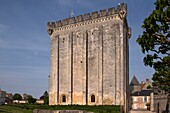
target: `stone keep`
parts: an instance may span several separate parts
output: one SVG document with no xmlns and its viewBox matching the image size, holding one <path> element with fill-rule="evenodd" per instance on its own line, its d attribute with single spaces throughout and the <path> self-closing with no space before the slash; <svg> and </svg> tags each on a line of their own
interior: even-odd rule
<svg viewBox="0 0 170 113">
<path fill-rule="evenodd" d="M 130 36 L 130 29 L 128 26 L 126 18 L 127 12 L 127 8 L 126 4 L 122 3 L 117 6 L 117 8 L 112 8 L 100 10 L 99 14 L 96 10 L 96 12 L 89 13 L 75 17 L 67 18 L 60 21 L 48 23 L 47 29 L 50 36 L 51 41 L 50 48 L 50 72 L 49 95 L 49 105 L 66 105 L 70 104 L 89 105 L 123 105 L 125 109 L 127 109 L 128 97 L 129 70 L 129 60 L 128 56 L 129 52 L 128 48 L 128 39 Z"/>
</svg>

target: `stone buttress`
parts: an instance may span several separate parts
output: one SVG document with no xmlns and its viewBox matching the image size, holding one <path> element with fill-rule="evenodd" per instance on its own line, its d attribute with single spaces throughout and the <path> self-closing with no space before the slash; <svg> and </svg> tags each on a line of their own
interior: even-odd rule
<svg viewBox="0 0 170 113">
<path fill-rule="evenodd" d="M 129 96 L 128 92 L 129 74 L 129 49 L 128 40 L 131 34 L 131 30 L 128 26 L 126 18 L 127 12 L 127 8 L 126 4 L 122 3 L 115 8 L 111 8 L 102 10 L 98 13 L 97 11 L 95 12 L 89 13 L 82 15 L 76 17 L 68 18 L 55 22 L 48 22 L 48 26 L 47 29 L 50 36 L 51 41 L 50 48 L 50 72 L 49 105 L 67 105 L 71 104 L 88 105 L 123 105 L 126 112 L 128 108 L 128 102 Z"/>
</svg>

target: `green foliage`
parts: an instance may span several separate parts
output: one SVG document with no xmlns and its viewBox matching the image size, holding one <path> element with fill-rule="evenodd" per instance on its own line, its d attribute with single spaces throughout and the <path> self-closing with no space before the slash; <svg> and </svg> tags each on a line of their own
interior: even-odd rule
<svg viewBox="0 0 170 113">
<path fill-rule="evenodd" d="M 0 113 L 32 113 L 32 110 L 24 109 L 18 107 L 6 105 L 2 105 L 4 106 L 0 106 Z"/>
<path fill-rule="evenodd" d="M 28 103 L 33 104 L 36 102 L 36 99 L 34 98 L 30 95 L 29 94 L 27 98 L 28 102 Z"/>
<path fill-rule="evenodd" d="M 16 92 L 12 98 L 14 100 L 22 100 L 22 96 L 19 94 L 17 93 Z"/>
<path fill-rule="evenodd" d="M 47 91 L 45 91 L 43 95 L 44 96 L 42 96 L 39 98 L 44 100 L 44 104 L 47 104 L 48 106 L 49 102 L 49 95 Z"/>
<path fill-rule="evenodd" d="M 145 19 L 142 26 L 143 30 L 144 30 L 142 35 L 138 37 L 137 41 L 141 47 L 142 52 L 146 55 L 143 60 L 145 65 L 148 66 L 152 67 L 155 69 L 155 73 L 153 76 L 154 85 L 156 85 L 167 92 L 170 93 L 170 0 L 157 0 L 155 3 L 155 8 L 148 18 Z"/>
<path fill-rule="evenodd" d="M 153 78 L 154 83 L 153 85 L 161 86 L 159 87 L 166 92 L 170 93 L 170 56 L 166 56 L 168 57 L 164 57 L 162 62 L 156 62 L 154 67 L 156 72 L 154 74 L 152 80 Z"/>
<path fill-rule="evenodd" d="M 43 97 L 44 95 L 43 101 L 44 99 L 44 104 L 49 104 L 49 95 L 47 91 L 45 91 Z"/>
<path fill-rule="evenodd" d="M 151 89 L 152 88 L 149 84 L 147 87 L 147 89 Z"/>
</svg>

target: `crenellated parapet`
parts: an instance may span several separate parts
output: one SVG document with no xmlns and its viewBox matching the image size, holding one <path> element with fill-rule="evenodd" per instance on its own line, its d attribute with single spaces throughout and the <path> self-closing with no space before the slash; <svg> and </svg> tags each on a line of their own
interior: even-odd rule
<svg viewBox="0 0 170 113">
<path fill-rule="evenodd" d="M 122 3 L 118 5 L 117 8 L 111 7 L 113 8 L 108 8 L 108 10 L 104 9 L 99 11 L 100 12 L 96 11 L 91 13 L 87 13 L 83 15 L 75 16 L 77 17 L 72 17 L 61 20 L 54 22 L 48 22 L 47 25 L 47 30 L 50 36 L 52 34 L 55 28 L 63 28 L 61 27 L 65 26 L 78 23 L 81 22 L 92 20 L 99 18 L 106 17 L 113 15 L 115 15 L 119 17 L 119 18 L 123 20 L 125 17 L 126 19 L 127 11 L 127 5 L 124 3 Z"/>
</svg>

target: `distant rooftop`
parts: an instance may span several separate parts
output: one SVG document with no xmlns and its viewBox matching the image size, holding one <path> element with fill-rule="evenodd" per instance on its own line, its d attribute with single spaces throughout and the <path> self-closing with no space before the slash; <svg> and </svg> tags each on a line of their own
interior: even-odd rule
<svg viewBox="0 0 170 113">
<path fill-rule="evenodd" d="M 152 90 L 142 90 L 138 92 L 134 92 L 132 95 L 133 96 L 150 96 L 150 92 L 151 93 L 154 91 Z"/>
<path fill-rule="evenodd" d="M 140 85 L 140 84 L 135 75 L 134 76 L 131 81 L 130 86 Z"/>
</svg>

